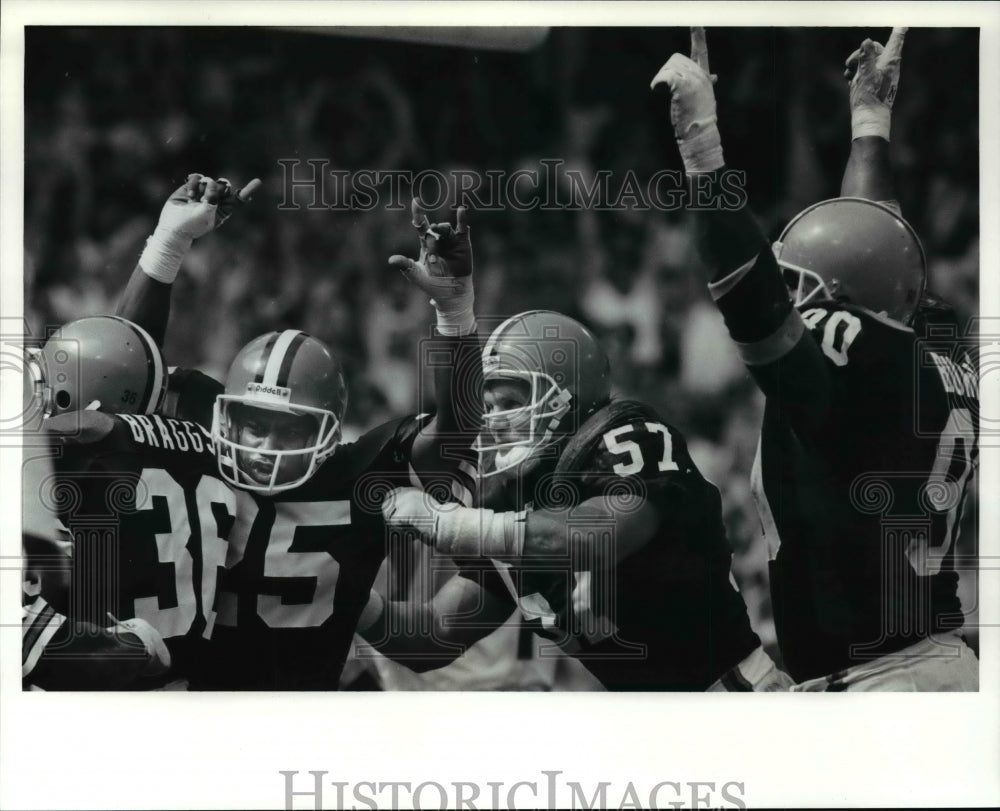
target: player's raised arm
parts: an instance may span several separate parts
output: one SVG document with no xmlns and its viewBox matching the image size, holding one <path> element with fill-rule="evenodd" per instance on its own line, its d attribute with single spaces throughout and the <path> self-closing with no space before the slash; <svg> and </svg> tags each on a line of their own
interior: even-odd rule
<svg viewBox="0 0 1000 811">
<path fill-rule="evenodd" d="M 414 198 L 411 205 L 412 223 L 419 237 L 420 251 L 417 260 L 399 255 L 390 256 L 389 263 L 429 296 L 437 316 L 436 336 L 420 347 L 419 360 L 426 374 L 432 361 L 436 407 L 434 419 L 423 429 L 414 442 L 411 461 L 418 475 L 452 471 L 459 464 L 456 454 L 471 447 L 480 428 L 482 375 L 474 309 L 473 256 L 466 207 L 458 207 L 454 225 L 448 222 L 431 225 L 419 199 Z"/>
<path fill-rule="evenodd" d="M 184 184 L 171 194 L 161 212 L 157 227 L 150 237 L 118 305 L 116 314 L 142 326 L 162 348 L 165 337 L 171 303 L 171 291 L 182 262 L 194 240 L 221 226 L 231 215 L 236 206 L 248 201 L 260 185 L 259 179 L 253 179 L 238 191 L 224 177 L 217 180 L 193 172 Z"/>
<path fill-rule="evenodd" d="M 820 349 L 808 335 L 800 314 L 795 310 L 788 289 L 768 243 L 748 206 L 729 206 L 721 190 L 726 167 L 717 122 L 713 77 L 708 73 L 708 53 L 704 29 L 692 28 L 692 58 L 675 52 L 652 80 L 651 88 L 668 87 L 670 92 L 670 115 L 689 185 L 702 198 L 707 193 L 720 204 L 710 209 L 699 207 L 693 211 L 700 256 L 712 273 L 709 288 L 743 360 L 766 395 L 780 395 L 783 407 L 800 428 L 815 429 L 826 420 L 829 401 L 829 380 Z"/>
<path fill-rule="evenodd" d="M 866 38 L 846 60 L 844 74 L 849 83 L 852 138 L 851 150 L 842 181 L 841 196 L 859 197 L 888 204 L 898 209 L 893 186 L 889 158 L 891 115 L 899 80 L 904 39 L 908 28 L 894 27 L 885 46 Z"/>
</svg>

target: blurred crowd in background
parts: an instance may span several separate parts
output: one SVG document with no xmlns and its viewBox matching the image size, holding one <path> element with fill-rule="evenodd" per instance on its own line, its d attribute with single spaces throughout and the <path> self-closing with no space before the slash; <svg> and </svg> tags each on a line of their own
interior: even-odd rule
<svg viewBox="0 0 1000 811">
<path fill-rule="evenodd" d="M 589 178 L 602 169 L 621 179 L 631 169 L 642 183 L 659 169 L 681 169 L 664 96 L 649 93 L 649 80 L 671 53 L 688 49 L 688 29 L 551 29 L 522 51 L 434 46 L 326 33 L 242 28 L 166 29 L 43 28 L 25 32 L 25 313 L 35 333 L 80 316 L 112 312 L 168 194 L 195 171 L 241 183 L 260 176 L 264 188 L 219 231 L 196 242 L 177 282 L 165 353 L 171 365 L 196 367 L 221 379 L 240 346 L 264 331 L 301 328 L 332 344 L 345 364 L 350 387 L 349 435 L 416 408 L 420 386 L 415 349 L 434 319 L 425 297 L 385 264 L 391 253 L 417 254 L 408 209 L 353 211 L 292 207 L 283 160 L 324 160 L 337 170 L 538 170 L 542 159 L 559 159 Z M 499 318 L 533 307 L 560 310 L 591 325 L 609 350 L 617 393 L 646 400 L 687 434 L 695 460 L 722 491 L 739 580 L 757 629 L 775 654 L 767 594 L 766 559 L 748 486 L 762 406 L 708 296 L 684 211 L 515 210 L 472 213 L 478 313 Z M 851 140 L 843 61 L 866 35 L 883 42 L 889 29 L 707 29 L 727 164 L 746 172 L 749 201 L 771 238 L 806 205 L 837 195 Z M 978 311 L 978 32 L 974 29 L 910 29 L 892 128 L 892 156 L 901 209 L 925 242 L 932 288 L 955 305 L 963 324 Z M 962 596 L 968 608 L 976 601 L 970 586 Z"/>
</svg>

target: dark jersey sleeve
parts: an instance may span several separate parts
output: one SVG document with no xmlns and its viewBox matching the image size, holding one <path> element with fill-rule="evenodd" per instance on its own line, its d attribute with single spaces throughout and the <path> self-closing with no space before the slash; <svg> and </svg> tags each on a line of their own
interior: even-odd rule
<svg viewBox="0 0 1000 811">
<path fill-rule="evenodd" d="M 754 259 L 708 287 L 744 362 L 764 394 L 775 401 L 797 428 L 804 431 L 816 431 L 826 419 L 831 407 L 829 370 L 819 345 L 807 329 L 799 312 L 792 307 L 787 288 L 769 246 L 765 246 Z"/>
<path fill-rule="evenodd" d="M 170 374 L 167 390 L 160 412 L 164 416 L 193 421 L 205 427 L 211 427 L 214 404 L 217 396 L 224 392 L 224 386 L 213 378 L 197 370 L 189 369 L 173 369 Z"/>
</svg>

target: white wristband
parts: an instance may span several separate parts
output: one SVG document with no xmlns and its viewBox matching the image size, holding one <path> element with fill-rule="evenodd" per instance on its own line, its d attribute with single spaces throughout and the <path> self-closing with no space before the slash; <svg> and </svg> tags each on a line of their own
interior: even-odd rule
<svg viewBox="0 0 1000 811">
<path fill-rule="evenodd" d="M 678 141 L 679 150 L 687 173 L 705 173 L 714 171 L 724 166 L 724 161 L 720 135 L 714 117 L 705 121 L 695 122 L 688 127 L 688 135 Z"/>
<path fill-rule="evenodd" d="M 890 140 L 891 118 L 891 108 L 884 104 L 860 106 L 851 110 L 852 140 L 867 136 L 876 136 L 888 141 Z"/>
<path fill-rule="evenodd" d="M 139 261 L 140 268 L 150 277 L 165 284 L 172 284 L 175 280 L 183 260 L 193 242 L 192 238 L 163 227 L 158 226 L 147 242 Z"/>
<path fill-rule="evenodd" d="M 437 329 L 440 334 L 446 336 L 465 336 L 475 332 L 477 325 L 474 310 L 472 304 L 458 312 L 450 313 L 438 309 L 436 301 L 432 299 L 432 303 L 435 307 L 437 318 Z"/>
<path fill-rule="evenodd" d="M 434 535 L 436 548 L 447 555 L 461 557 L 520 557 L 523 553 L 525 533 L 525 512 L 505 512 L 497 513 L 491 510 L 449 506 L 438 509 L 435 519 Z"/>
</svg>

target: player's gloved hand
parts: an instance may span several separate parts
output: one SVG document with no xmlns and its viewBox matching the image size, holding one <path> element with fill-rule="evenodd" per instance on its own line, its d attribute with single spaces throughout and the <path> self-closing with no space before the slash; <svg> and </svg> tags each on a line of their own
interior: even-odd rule
<svg viewBox="0 0 1000 811">
<path fill-rule="evenodd" d="M 171 663 L 171 655 L 160 634 L 151 624 L 140 618 L 134 618 L 123 621 L 117 621 L 109 612 L 108 617 L 113 624 L 108 628 L 120 636 L 132 635 L 142 646 L 146 651 L 149 658 L 142 676 L 158 676 L 169 670 Z"/>
<path fill-rule="evenodd" d="M 703 27 L 691 27 L 691 58 L 675 52 L 651 81 L 651 90 L 662 84 L 668 85 L 671 93 L 671 119 L 681 156 L 687 173 L 710 172 L 721 167 L 724 162 L 720 135 L 717 127 L 716 104 L 713 86 L 715 78 L 709 72 L 707 45 Z"/>
<path fill-rule="evenodd" d="M 385 522 L 388 526 L 407 526 L 417 528 L 427 532 L 432 531 L 437 512 L 437 501 L 418 487 L 398 487 L 388 492 L 382 503 L 382 511 Z"/>
<path fill-rule="evenodd" d="M 908 29 L 904 27 L 894 27 L 884 48 L 880 43 L 867 39 L 846 59 L 844 75 L 849 81 L 849 86 L 853 139 L 865 136 L 877 136 L 889 141 L 891 121 L 891 111 L 898 85 L 904 39 Z"/>
<path fill-rule="evenodd" d="M 409 526 L 420 530 L 425 541 L 432 543 L 438 551 L 446 555 L 460 557 L 518 557 L 523 553 L 525 536 L 525 514 L 464 507 L 451 503 L 441 503 L 418 488 L 400 487 L 389 492 L 383 502 L 383 516 L 388 526 Z"/>
<path fill-rule="evenodd" d="M 457 209 L 455 227 L 447 222 L 431 225 L 419 199 L 414 197 L 411 204 L 412 222 L 419 235 L 421 251 L 417 260 L 399 255 L 390 256 L 388 264 L 398 269 L 414 284 L 429 295 L 437 314 L 437 326 L 442 335 L 467 335 L 475 330 L 473 271 L 473 258 L 468 225 L 466 221 L 467 210 L 464 206 Z"/>
<path fill-rule="evenodd" d="M 182 261 L 194 240 L 222 225 L 231 215 L 236 205 L 248 201 L 253 193 L 261 184 L 258 178 L 252 179 L 243 189 L 236 190 L 229 181 L 223 178 L 216 180 L 197 173 L 189 174 L 187 181 L 169 197 L 161 212 L 157 227 L 148 240 L 139 263 L 145 273 L 156 280 L 169 284 L 175 280 Z"/>
</svg>

